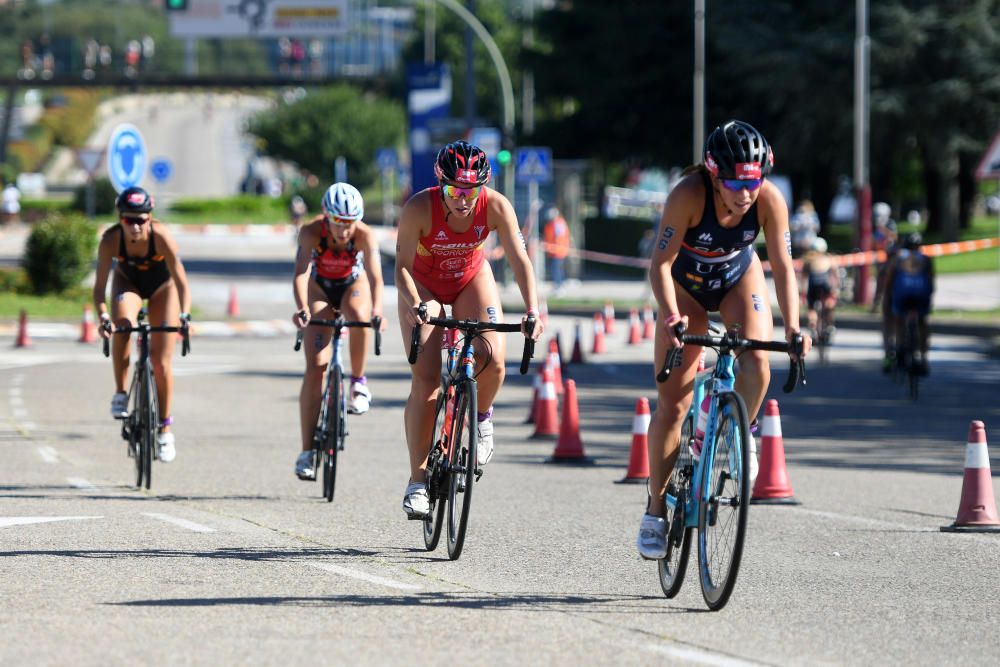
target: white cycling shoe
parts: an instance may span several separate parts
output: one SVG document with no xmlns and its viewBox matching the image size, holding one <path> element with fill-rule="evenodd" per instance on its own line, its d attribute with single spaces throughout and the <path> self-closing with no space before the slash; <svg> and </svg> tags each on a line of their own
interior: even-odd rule
<svg viewBox="0 0 1000 667">
<path fill-rule="evenodd" d="M 493 458 L 494 452 L 494 426 L 491 418 L 477 422 L 477 462 L 479 466 L 484 466 Z"/>
<path fill-rule="evenodd" d="M 353 414 L 364 414 L 369 410 L 372 398 L 372 395 L 366 384 L 354 382 L 351 385 L 351 396 L 348 402 L 348 411 Z"/>
<path fill-rule="evenodd" d="M 649 560 L 659 560 L 665 558 L 667 549 L 666 540 L 667 525 L 664 518 L 652 516 L 644 513 L 637 539 L 637 548 L 642 558 Z"/>
<path fill-rule="evenodd" d="M 171 432 L 159 433 L 157 436 L 157 457 L 161 462 L 166 463 L 172 462 L 175 458 L 176 454 L 175 441 L 175 435 Z"/>
<path fill-rule="evenodd" d="M 315 481 L 315 471 L 314 462 L 315 450 L 311 450 L 301 451 L 296 460 L 295 467 L 295 474 L 300 480 L 307 481 Z"/>
<path fill-rule="evenodd" d="M 429 497 L 426 483 L 409 483 L 406 489 L 402 505 L 404 511 L 407 515 L 408 519 L 421 520 L 429 516 L 430 510 Z"/>
<path fill-rule="evenodd" d="M 115 393 L 111 402 L 111 414 L 114 419 L 124 419 L 128 417 L 128 395 L 124 392 L 118 392 L 120 393 Z"/>
</svg>

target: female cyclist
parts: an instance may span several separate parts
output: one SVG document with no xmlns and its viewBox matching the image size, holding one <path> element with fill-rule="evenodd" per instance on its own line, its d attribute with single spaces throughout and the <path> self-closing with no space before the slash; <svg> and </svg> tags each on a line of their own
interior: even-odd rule
<svg viewBox="0 0 1000 667">
<path fill-rule="evenodd" d="M 479 147 L 458 140 L 440 149 L 435 162 L 435 173 L 440 185 L 415 193 L 402 209 L 398 232 L 396 262 L 399 319 L 404 342 L 408 346 L 413 327 L 422 322 L 419 306 L 425 303 L 427 317 L 443 317 L 445 305 L 451 305 L 454 318 L 503 322 L 500 296 L 490 265 L 484 259 L 484 245 L 491 231 L 496 231 L 521 293 L 528 314 L 537 314 L 537 294 L 532 265 L 528 259 L 513 207 L 505 196 L 485 186 L 491 177 L 489 159 Z M 402 507 L 410 518 L 424 518 L 429 510 L 426 482 L 426 464 L 432 435 L 435 403 L 441 374 L 440 327 L 423 327 L 419 357 L 412 368 L 411 389 L 404 414 L 411 472 Z M 477 359 L 479 464 L 486 464 L 493 455 L 492 405 L 504 378 L 504 337 L 489 331 L 474 342 Z M 532 335 L 536 341 L 544 328 L 539 320 Z"/>
<path fill-rule="evenodd" d="M 116 201 L 120 223 L 105 230 L 98 247 L 98 259 L 93 294 L 93 302 L 101 322 L 98 331 L 103 338 L 109 338 L 117 326 L 134 326 L 144 301 L 148 300 L 149 322 L 156 326 L 179 326 L 190 321 L 190 293 L 186 275 L 175 240 L 163 224 L 151 217 L 154 205 L 152 197 L 140 187 L 131 187 L 122 191 Z M 164 463 L 174 460 L 176 453 L 171 414 L 173 384 L 172 359 L 177 333 L 158 332 L 151 335 L 150 352 L 159 399 L 160 427 L 157 437 L 157 457 Z M 130 336 L 119 335 L 112 338 L 113 371 L 116 389 L 111 405 L 112 416 L 118 420 L 128 415 L 128 398 L 125 389 L 129 364 Z M 113 267 L 110 314 L 106 302 L 107 278 Z"/>
<path fill-rule="evenodd" d="M 798 287 L 792 263 L 787 204 L 779 190 L 765 178 L 773 166 L 773 154 L 763 135 L 749 124 L 735 119 L 715 128 L 705 142 L 704 163 L 692 168 L 668 196 L 651 261 L 650 282 L 664 320 L 655 337 L 655 364 L 661 364 L 670 348 L 680 345 L 674 326 L 683 321 L 691 334 L 707 334 L 708 312 L 719 312 L 727 329 L 738 328 L 746 338 L 770 340 L 773 330 L 769 291 L 760 262 L 752 246 L 758 234 L 763 229 L 787 339 L 799 333 Z M 662 559 L 666 553 L 664 509 L 664 491 L 677 457 L 681 424 L 690 404 L 701 347 L 684 347 L 681 364 L 658 389 L 658 401 L 648 432 L 651 500 L 641 523 L 637 543 L 640 554 L 647 559 Z M 747 351 L 742 354 L 735 388 L 745 400 L 750 418 L 756 417 L 771 378 L 767 352 Z M 757 476 L 756 447 L 752 437 L 749 445 L 751 479 Z"/>
<path fill-rule="evenodd" d="M 305 328 L 312 318 L 331 319 L 341 311 L 347 320 L 368 321 L 382 314 L 383 283 L 378 246 L 372 229 L 363 222 L 364 208 L 362 196 L 354 186 L 338 182 L 329 187 L 322 201 L 323 213 L 303 225 L 299 233 L 293 284 L 293 294 L 297 309 L 292 319 L 299 329 Z M 303 347 L 306 365 L 300 396 L 301 451 L 295 463 L 295 473 L 301 480 L 313 480 L 314 474 L 312 437 L 320 408 L 323 379 L 327 365 L 332 358 L 331 329 L 323 326 L 304 338 Z M 365 375 L 366 356 L 372 334 L 369 328 L 350 328 L 349 333 L 349 352 L 352 376 L 347 409 L 355 415 L 368 412 L 372 398 Z"/>
</svg>

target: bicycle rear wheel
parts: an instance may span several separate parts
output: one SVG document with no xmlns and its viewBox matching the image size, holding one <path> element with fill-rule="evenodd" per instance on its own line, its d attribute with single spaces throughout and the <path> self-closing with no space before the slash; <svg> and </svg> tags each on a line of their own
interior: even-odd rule
<svg viewBox="0 0 1000 667">
<path fill-rule="evenodd" d="M 335 365 L 331 372 L 327 392 L 327 401 L 325 405 L 326 418 L 325 425 L 325 441 L 323 445 L 323 486 L 325 499 L 330 503 L 334 499 L 338 453 L 342 446 L 342 416 L 341 411 L 343 398 L 342 393 L 342 370 Z"/>
<path fill-rule="evenodd" d="M 448 497 L 448 553 L 450 559 L 455 560 L 460 556 L 464 544 L 475 476 L 477 449 L 477 418 L 476 383 L 470 380 L 461 384 L 457 391 L 455 409 L 453 416 L 450 443 Z"/>
<path fill-rule="evenodd" d="M 699 511 L 699 570 L 703 596 L 710 609 L 717 610 L 725 606 L 735 586 L 741 559 L 747 523 L 749 500 L 748 468 L 749 421 L 744 401 L 735 391 L 718 395 L 718 418 L 714 441 L 702 451 L 704 475 L 702 483 Z"/>
<path fill-rule="evenodd" d="M 146 442 L 146 455 L 144 462 L 145 488 L 149 489 L 151 485 L 152 463 L 157 454 L 157 437 L 159 425 L 158 396 L 152 369 L 147 367 L 147 380 L 148 392 L 146 404 L 147 408 L 146 426 L 143 430 Z"/>
<path fill-rule="evenodd" d="M 658 571 L 661 588 L 667 598 L 674 598 L 681 590 L 689 557 L 692 528 L 685 526 L 686 520 L 685 506 L 690 492 L 690 481 L 693 469 L 693 461 L 690 448 L 690 443 L 693 432 L 693 416 L 689 413 L 682 424 L 679 454 L 667 486 L 667 492 L 675 498 L 675 505 L 673 511 L 667 505 L 667 553 L 665 558 L 658 561 Z"/>
<path fill-rule="evenodd" d="M 430 502 L 430 512 L 422 523 L 424 541 L 427 551 L 433 551 L 437 547 L 440 538 L 445 509 L 447 505 L 448 475 L 444 474 L 448 462 L 446 456 L 446 440 L 449 434 L 446 422 L 447 390 L 441 390 L 438 395 L 435 411 L 435 417 L 427 469 L 426 471 L 428 491 Z"/>
</svg>

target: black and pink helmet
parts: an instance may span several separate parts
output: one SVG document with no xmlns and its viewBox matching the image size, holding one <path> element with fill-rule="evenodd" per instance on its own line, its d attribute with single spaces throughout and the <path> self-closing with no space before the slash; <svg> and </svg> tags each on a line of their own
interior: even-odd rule
<svg viewBox="0 0 1000 667">
<path fill-rule="evenodd" d="M 133 213 L 150 213 L 153 208 L 153 200 L 151 195 L 141 187 L 133 186 L 122 191 L 117 198 L 116 202 L 116 206 L 120 214 Z"/>
<path fill-rule="evenodd" d="M 737 120 L 731 120 L 717 127 L 710 133 L 705 142 L 704 153 L 705 166 L 715 176 L 722 179 L 733 179 L 748 180 L 759 179 L 771 173 L 774 162 L 773 153 L 767 141 L 759 131 L 748 123 Z"/>
<path fill-rule="evenodd" d="M 489 161 L 484 151 L 478 147 L 467 142 L 460 140 L 445 145 L 439 152 L 435 161 L 434 173 L 438 180 L 462 185 L 479 186 L 487 184 L 491 177 L 491 169 Z"/>
</svg>

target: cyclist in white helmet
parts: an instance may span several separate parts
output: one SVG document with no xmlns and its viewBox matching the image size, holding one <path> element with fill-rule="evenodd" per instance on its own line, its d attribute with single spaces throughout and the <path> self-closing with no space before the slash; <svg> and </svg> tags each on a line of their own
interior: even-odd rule
<svg viewBox="0 0 1000 667">
<path fill-rule="evenodd" d="M 292 319 L 297 328 L 304 329 L 312 318 L 333 319 L 340 311 L 347 320 L 366 321 L 382 316 L 383 284 L 378 246 L 372 229 L 363 222 L 364 206 L 360 192 L 350 184 L 337 182 L 328 189 L 322 201 L 322 213 L 303 225 L 299 233 L 293 284 L 296 311 Z M 304 339 L 303 347 L 306 365 L 300 396 L 301 452 L 296 460 L 295 473 L 301 480 L 312 480 L 314 476 L 312 438 L 320 407 L 323 376 L 332 356 L 331 328 L 315 327 Z M 366 328 L 350 328 L 349 333 L 349 354 L 351 362 L 351 385 L 348 397 L 348 410 L 356 415 L 368 412 L 372 398 L 365 375 L 366 356 L 373 330 Z"/>
</svg>

